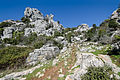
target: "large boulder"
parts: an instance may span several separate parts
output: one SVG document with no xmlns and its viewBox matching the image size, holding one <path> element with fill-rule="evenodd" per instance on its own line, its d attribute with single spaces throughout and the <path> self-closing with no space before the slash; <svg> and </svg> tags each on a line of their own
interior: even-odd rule
<svg viewBox="0 0 120 80">
<path fill-rule="evenodd" d="M 56 46 L 52 46 L 48 44 L 49 45 L 45 45 L 39 49 L 35 49 L 32 53 L 29 53 L 29 55 L 26 61 L 28 65 L 35 65 L 36 63 L 44 61 L 52 58 L 57 56 L 60 52 L 59 48 Z"/>
<path fill-rule="evenodd" d="M 30 25 L 34 25 L 34 30 L 33 27 L 31 31 L 31 29 L 26 29 L 25 32 L 25 36 L 27 36 L 28 35 L 30 31 L 34 32 L 39 36 L 40 35 L 53 36 L 55 31 L 57 30 L 58 31 L 62 32 L 63 28 L 61 24 L 59 24 L 59 22 L 53 20 L 54 15 L 51 14 L 46 16 L 45 18 L 42 13 L 37 9 L 33 8 L 28 8 L 30 7 L 26 8 L 24 13 L 25 17 L 25 18 L 29 18 L 31 20 Z"/>
<path fill-rule="evenodd" d="M 12 38 L 12 35 L 15 30 L 15 27 L 5 27 L 3 32 L 3 36 L 1 36 L 1 38 L 2 40 L 6 38 Z"/>
<path fill-rule="evenodd" d="M 120 54 L 120 41 L 117 42 L 111 45 L 112 47 L 112 52 L 116 54 Z"/>
<path fill-rule="evenodd" d="M 79 26 L 78 27 L 75 31 L 76 32 L 83 32 L 83 31 L 87 32 L 89 30 L 89 26 L 87 24 L 83 24 Z"/>
<path fill-rule="evenodd" d="M 112 62 L 109 56 L 105 55 L 101 55 L 101 54 L 97 56 L 91 53 L 83 53 L 77 52 L 77 57 L 76 55 L 77 59 L 77 60 L 75 64 L 72 69 L 73 69 L 73 74 L 66 76 L 68 77 L 64 80 L 81 80 L 81 76 L 85 74 L 86 73 L 87 73 L 88 66 L 89 67 L 93 66 L 96 67 L 102 67 L 106 65 L 110 66 L 115 74 L 114 74 L 119 80 L 120 78 L 117 74 L 118 74 L 119 71 L 120 73 L 120 68 L 118 67 L 114 64 Z"/>
<path fill-rule="evenodd" d="M 40 19 L 44 19 L 43 15 L 39 10 L 35 8 L 31 8 L 27 7 L 24 12 L 25 18 L 29 18 L 32 22 L 33 21 Z"/>
</svg>

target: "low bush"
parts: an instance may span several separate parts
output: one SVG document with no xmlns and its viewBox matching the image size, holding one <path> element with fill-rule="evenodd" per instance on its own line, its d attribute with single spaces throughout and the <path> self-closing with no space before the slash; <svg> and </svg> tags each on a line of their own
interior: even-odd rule
<svg viewBox="0 0 120 80">
<path fill-rule="evenodd" d="M 3 22 L 1 23 L 0 24 L 0 28 L 6 27 L 10 27 L 13 23 L 9 22 Z"/>
<path fill-rule="evenodd" d="M 52 40 L 55 42 L 52 43 L 60 49 L 63 49 L 63 44 L 59 44 L 61 43 L 54 41 L 56 40 Z"/>
<path fill-rule="evenodd" d="M 61 32 L 57 31 L 54 32 L 54 37 L 63 36 L 63 34 Z"/>
<path fill-rule="evenodd" d="M 110 75 L 113 74 L 112 68 L 108 67 L 109 66 L 106 66 L 102 67 L 89 67 L 87 73 L 82 76 L 81 79 L 82 80 L 117 80 L 113 75 L 113 78 L 110 78 Z"/>
<path fill-rule="evenodd" d="M 0 28 L 0 36 L 4 35 L 3 34 L 4 29 L 2 28 Z"/>
<path fill-rule="evenodd" d="M 17 47 L 11 46 L 13 47 L 7 47 L 0 49 L 0 71 L 1 69 L 10 68 L 17 68 L 22 66 L 22 64 L 23 66 L 28 55 L 28 52 L 29 54 L 32 50 L 32 48 L 22 47 Z"/>
<path fill-rule="evenodd" d="M 30 23 L 30 19 L 28 18 L 23 17 L 22 16 L 21 21 L 25 23 Z"/>
<path fill-rule="evenodd" d="M 23 38 L 24 33 L 23 32 L 15 31 L 17 32 L 13 32 L 13 34 L 12 38 L 5 38 L 3 41 L 4 43 L 16 45 L 23 41 L 22 36 Z"/>
<path fill-rule="evenodd" d="M 116 40 L 120 40 L 120 36 L 118 35 L 116 35 L 114 36 Z"/>
<path fill-rule="evenodd" d="M 114 28 L 115 29 L 119 26 L 115 19 L 113 19 L 109 21 L 109 25 L 107 25 L 111 28 Z"/>
<path fill-rule="evenodd" d="M 40 42 L 37 42 L 34 44 L 34 48 L 37 49 L 41 48 L 45 43 L 42 41 L 38 41 Z"/>
<path fill-rule="evenodd" d="M 66 35 L 66 39 L 67 39 L 69 43 L 71 43 L 71 39 L 73 36 L 72 32 L 71 32 Z"/>
</svg>

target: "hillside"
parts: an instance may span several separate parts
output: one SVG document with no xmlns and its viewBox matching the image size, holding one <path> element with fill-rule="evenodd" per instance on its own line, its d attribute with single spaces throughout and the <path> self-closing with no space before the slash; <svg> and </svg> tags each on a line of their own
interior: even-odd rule
<svg viewBox="0 0 120 80">
<path fill-rule="evenodd" d="M 110 18 L 105 20 L 98 26 L 97 27 L 94 23 L 92 27 L 90 27 L 86 24 L 82 24 L 76 27 L 70 28 L 64 28 L 60 22 L 61 21 L 54 21 L 53 19 L 54 15 L 51 14 L 49 15 L 44 16 L 39 10 L 35 8 L 31 8 L 27 7 L 24 12 L 24 17 L 21 18 L 21 20 L 6 20 L 0 23 L 0 80 L 120 80 L 120 14 L 120 10 L 119 8 L 115 11 L 113 13 L 110 17 Z"/>
</svg>

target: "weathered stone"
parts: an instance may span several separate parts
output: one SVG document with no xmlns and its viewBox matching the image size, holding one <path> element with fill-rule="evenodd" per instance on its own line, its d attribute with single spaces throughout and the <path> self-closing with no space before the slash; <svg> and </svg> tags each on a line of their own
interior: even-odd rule
<svg viewBox="0 0 120 80">
<path fill-rule="evenodd" d="M 93 66 L 98 67 L 102 67 L 106 65 L 110 66 L 110 68 L 111 66 L 113 70 L 116 75 L 117 75 L 118 72 L 120 72 L 120 68 L 118 67 L 114 64 L 112 62 L 109 56 L 105 55 L 101 55 L 103 54 L 96 56 L 94 54 L 90 53 L 83 53 L 77 52 L 77 60 L 75 64 L 72 69 L 74 69 L 73 73 L 75 74 L 73 74 L 68 76 L 66 79 L 67 80 L 71 79 L 72 80 L 81 80 L 81 76 L 85 74 L 86 72 L 87 74 L 87 68 Z M 117 77 L 118 79 L 120 78 L 118 77 Z"/>
<path fill-rule="evenodd" d="M 26 60 L 27 64 L 31 65 L 35 65 L 37 63 L 45 60 L 46 58 L 47 60 L 57 56 L 60 52 L 58 47 L 56 46 L 47 46 L 45 45 L 39 49 L 35 49 L 34 52 L 30 53 L 28 59 L 27 57 L 27 62 Z"/>
<path fill-rule="evenodd" d="M 15 27 L 5 27 L 3 32 L 3 36 L 1 36 L 1 39 L 8 38 L 12 38 L 12 35 L 15 30 Z"/>
<path fill-rule="evenodd" d="M 30 18 L 31 21 L 39 20 L 40 19 L 44 19 L 43 16 L 43 15 L 39 10 L 35 8 L 31 8 L 27 7 L 24 12 L 25 18 Z"/>
</svg>

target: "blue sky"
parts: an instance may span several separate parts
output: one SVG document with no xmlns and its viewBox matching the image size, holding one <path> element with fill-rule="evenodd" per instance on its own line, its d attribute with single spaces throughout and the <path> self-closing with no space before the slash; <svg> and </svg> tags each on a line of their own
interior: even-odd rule
<svg viewBox="0 0 120 80">
<path fill-rule="evenodd" d="M 118 5 L 120 2 L 120 0 L 1 0 L 0 5 L 0 22 L 4 20 L 11 19 L 16 20 L 20 20 L 24 15 L 24 11 L 26 7 L 38 8 L 44 15 L 45 16 L 46 14 L 50 14 L 50 13 L 55 15 L 54 18 L 54 20 L 58 21 L 59 20 L 61 24 L 63 24 L 64 27 L 75 27 L 81 24 L 85 23 L 91 26 L 92 24 L 96 24 L 99 25 L 102 21 L 106 19 L 111 15 L 113 11 L 117 9 Z"/>
</svg>

